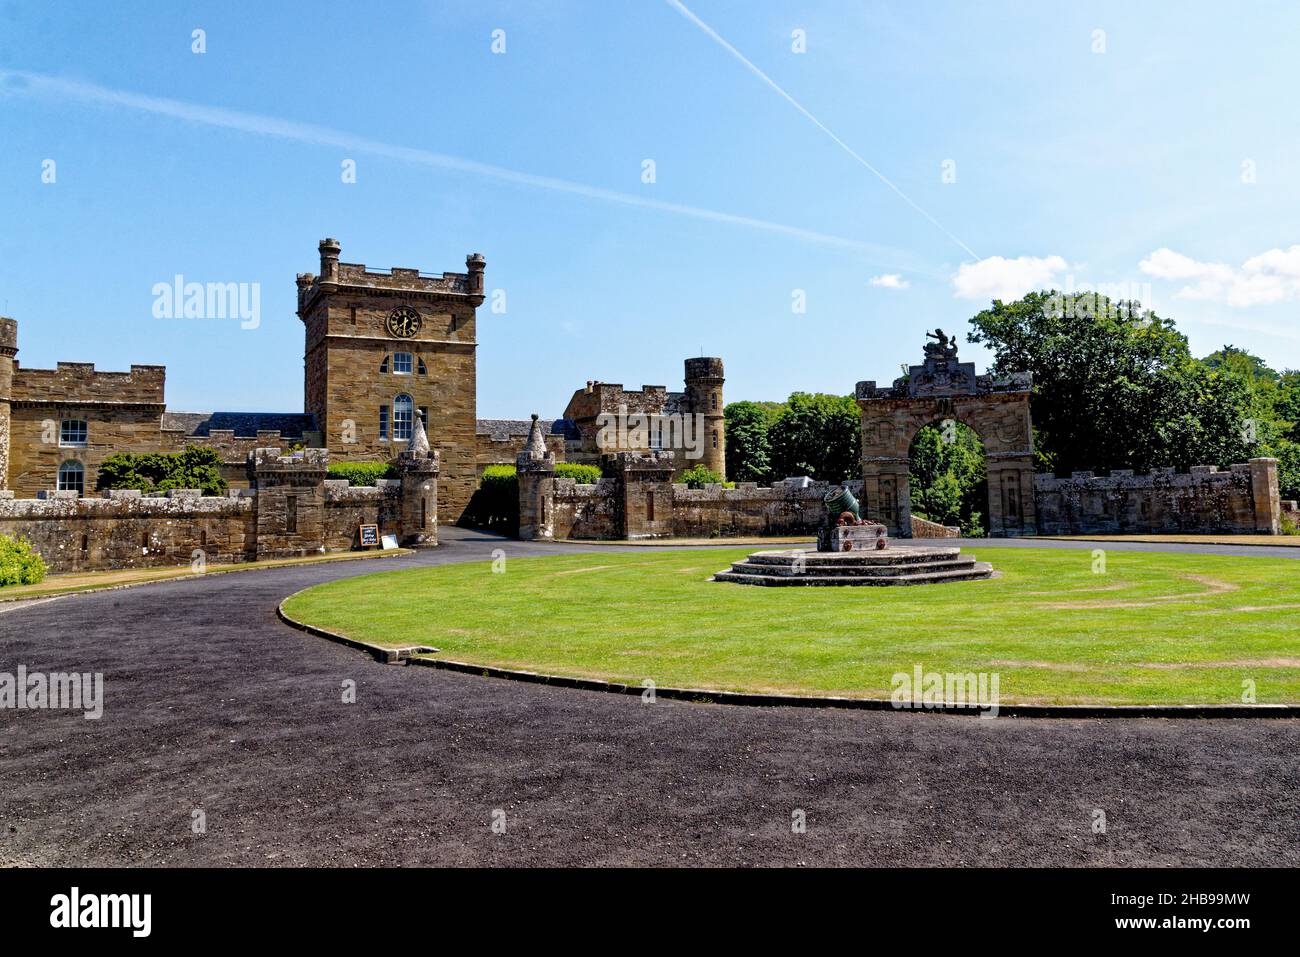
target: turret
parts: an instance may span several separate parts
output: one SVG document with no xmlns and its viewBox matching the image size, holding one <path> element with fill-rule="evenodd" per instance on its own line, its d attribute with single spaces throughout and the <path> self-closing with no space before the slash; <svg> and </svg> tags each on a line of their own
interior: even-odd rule
<svg viewBox="0 0 1300 957">
<path fill-rule="evenodd" d="M 0 490 L 8 489 L 9 455 L 11 428 L 11 406 L 14 360 L 17 353 L 17 321 L 11 318 L 0 317 Z"/>
<path fill-rule="evenodd" d="M 475 307 L 482 304 L 485 296 L 484 275 L 486 262 L 484 256 L 480 253 L 473 253 L 468 255 L 466 260 L 469 290 Z"/>
<path fill-rule="evenodd" d="M 341 251 L 341 246 L 337 239 L 327 238 L 320 241 L 318 248 L 320 253 L 320 282 L 337 282 L 339 278 L 339 258 Z"/>
<path fill-rule="evenodd" d="M 516 456 L 516 468 L 520 505 L 519 538 L 523 540 L 554 540 L 554 505 L 555 455 L 548 451 L 538 413 L 533 413 L 529 435 L 523 450 Z"/>
<path fill-rule="evenodd" d="M 702 464 L 725 479 L 725 436 L 723 387 L 725 380 L 722 359 L 714 357 L 699 357 L 685 359 L 685 385 L 693 413 L 702 415 L 705 429 Z"/>
</svg>

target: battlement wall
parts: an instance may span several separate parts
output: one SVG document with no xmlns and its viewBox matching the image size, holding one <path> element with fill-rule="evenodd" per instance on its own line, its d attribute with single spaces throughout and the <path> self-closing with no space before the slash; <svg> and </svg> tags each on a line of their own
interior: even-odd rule
<svg viewBox="0 0 1300 957">
<path fill-rule="evenodd" d="M 11 491 L 0 491 L 0 534 L 29 541 L 55 573 L 102 569 L 184 565 L 226 564 L 270 558 L 295 557 L 360 547 L 359 525 L 378 525 L 380 535 L 395 535 L 402 541 L 419 535 L 420 543 L 436 543 L 429 529 L 415 527 L 411 503 L 436 492 L 436 466 L 417 475 L 417 481 L 381 480 L 374 486 L 351 486 L 346 480 L 324 480 L 327 457 L 323 450 L 309 450 L 285 457 L 277 448 L 260 448 L 250 456 L 259 489 L 232 489 L 224 496 L 203 496 L 200 490 L 172 490 L 164 495 L 145 495 L 135 490 L 112 490 L 85 497 L 75 492 L 49 492 L 36 499 L 20 499 Z"/>
<path fill-rule="evenodd" d="M 111 372 L 97 371 L 93 363 L 58 362 L 55 369 L 27 369 L 15 363 L 11 396 L 13 403 L 53 403 L 68 405 L 103 403 L 117 405 L 130 404 L 164 406 L 165 367 L 158 365 L 132 365 L 129 372 Z"/>
<path fill-rule="evenodd" d="M 1259 458 L 1221 470 L 1211 466 L 1194 466 L 1185 474 L 1168 468 L 1137 476 L 1130 470 L 1115 470 L 1103 477 L 1090 472 L 1077 472 L 1066 478 L 1048 474 L 1035 476 L 1034 485 L 1039 534 L 1139 533 L 1152 532 L 1279 533 L 1280 509 L 1276 459 Z"/>
</svg>

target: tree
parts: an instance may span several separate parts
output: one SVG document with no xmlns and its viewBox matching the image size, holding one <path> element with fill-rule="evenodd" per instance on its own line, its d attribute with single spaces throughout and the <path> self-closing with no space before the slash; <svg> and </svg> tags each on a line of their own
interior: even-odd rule
<svg viewBox="0 0 1300 957">
<path fill-rule="evenodd" d="M 796 392 L 791 395 L 786 408 L 768 430 L 773 474 L 778 478 L 805 475 L 821 480 L 837 482 L 860 475 L 861 428 L 859 411 L 853 397 Z"/>
<path fill-rule="evenodd" d="M 225 492 L 227 484 L 220 474 L 221 457 L 212 447 L 192 445 L 177 453 L 116 453 L 107 457 L 98 469 L 97 489 L 135 489 L 148 493 L 179 489 L 201 489 L 205 495 L 218 495 Z"/>
<path fill-rule="evenodd" d="M 1113 302 L 1099 294 L 1038 292 L 1011 303 L 997 302 L 971 319 L 970 342 L 987 345 L 994 353 L 993 374 L 1027 371 L 1034 375 L 1031 403 L 1040 467 L 1063 474 L 1078 470 L 1129 468 L 1142 472 L 1158 466 L 1200 464 L 1229 465 L 1247 453 L 1252 409 L 1249 385 L 1233 365 L 1241 360 L 1229 354 L 1217 369 L 1195 360 L 1174 324 L 1133 302 Z"/>
<path fill-rule="evenodd" d="M 985 534 L 983 509 L 987 500 L 987 472 L 983 446 L 975 432 L 963 424 L 954 422 L 951 427 L 941 429 L 929 425 L 918 431 L 910 450 L 911 463 L 909 479 L 912 513 L 944 525 L 959 526 L 968 534 Z"/>
<path fill-rule="evenodd" d="M 770 455 L 769 426 L 774 417 L 764 406 L 773 404 L 741 401 L 728 404 L 724 410 L 726 442 L 726 472 L 732 481 L 770 483 L 772 476 Z"/>
</svg>

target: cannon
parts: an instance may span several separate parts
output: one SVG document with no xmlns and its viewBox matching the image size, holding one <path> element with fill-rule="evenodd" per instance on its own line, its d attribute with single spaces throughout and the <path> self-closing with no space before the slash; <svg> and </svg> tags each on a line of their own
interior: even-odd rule
<svg viewBox="0 0 1300 957">
<path fill-rule="evenodd" d="M 824 501 L 830 521 L 833 525 L 837 520 L 842 520 L 845 513 L 850 513 L 855 523 L 861 519 L 859 503 L 847 487 L 839 487 L 826 494 Z"/>
</svg>

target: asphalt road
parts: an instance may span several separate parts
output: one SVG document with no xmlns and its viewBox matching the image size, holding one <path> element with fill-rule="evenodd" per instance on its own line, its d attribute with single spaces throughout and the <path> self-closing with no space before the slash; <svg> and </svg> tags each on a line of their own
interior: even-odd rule
<svg viewBox="0 0 1300 957">
<path fill-rule="evenodd" d="M 494 547 L 510 555 L 549 554 L 567 546 L 528 545 L 447 529 L 442 547 L 412 557 L 212 576 L 0 608 L 0 670 L 104 672 L 106 685 L 103 719 L 86 721 L 79 712 L 0 710 L 0 865 L 721 865 L 1300 865 L 1300 721 L 1038 720 L 696 705 L 542 687 L 420 668 L 379 665 L 364 655 L 285 627 L 274 608 L 286 594 L 322 581 L 421 564 L 490 560 Z M 356 703 L 341 701 L 347 681 L 356 682 Z M 792 831 L 795 811 L 805 813 L 806 833 Z M 1105 813 L 1105 833 L 1094 833 L 1098 811 Z"/>
</svg>

